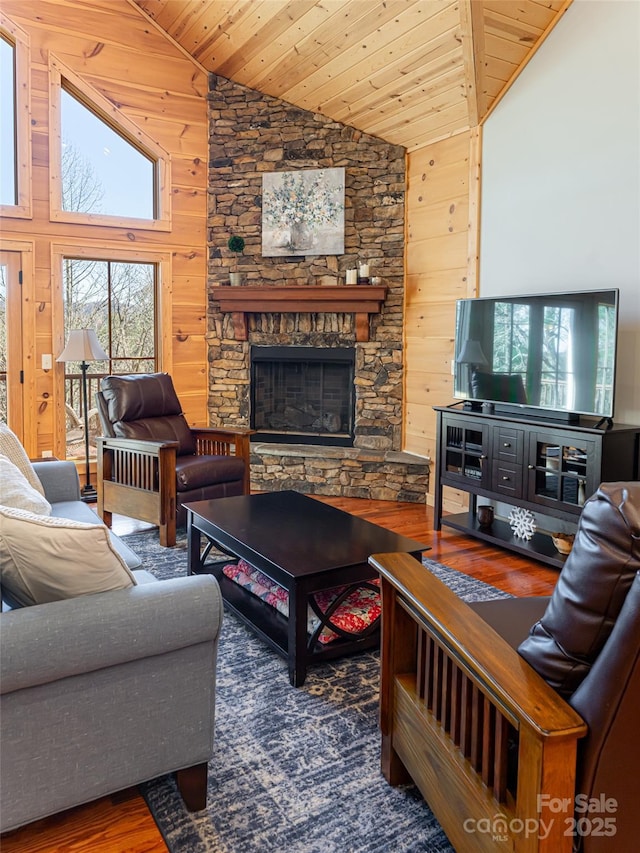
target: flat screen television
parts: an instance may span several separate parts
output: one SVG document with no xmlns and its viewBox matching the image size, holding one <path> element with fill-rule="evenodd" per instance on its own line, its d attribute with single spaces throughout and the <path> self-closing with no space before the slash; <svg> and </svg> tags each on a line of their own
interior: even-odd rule
<svg viewBox="0 0 640 853">
<path fill-rule="evenodd" d="M 573 422 L 581 415 L 613 418 L 619 293 L 617 289 L 600 290 L 509 296 L 457 300 L 454 375 L 454 397 L 471 401 L 472 407 L 479 407 L 481 403 L 492 404 L 496 412 L 526 409 L 535 414 Z"/>
</svg>

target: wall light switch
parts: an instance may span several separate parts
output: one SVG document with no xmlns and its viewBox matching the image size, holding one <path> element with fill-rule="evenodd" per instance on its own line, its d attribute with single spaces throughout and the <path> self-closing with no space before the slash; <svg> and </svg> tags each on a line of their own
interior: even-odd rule
<svg viewBox="0 0 640 853">
<path fill-rule="evenodd" d="M 41 453 L 41 458 L 50 458 L 53 456 L 53 452 L 50 450 L 43 450 Z"/>
<path fill-rule="evenodd" d="M 43 370 L 48 370 L 52 369 L 52 354 L 43 354 L 41 358 L 41 365 Z"/>
</svg>

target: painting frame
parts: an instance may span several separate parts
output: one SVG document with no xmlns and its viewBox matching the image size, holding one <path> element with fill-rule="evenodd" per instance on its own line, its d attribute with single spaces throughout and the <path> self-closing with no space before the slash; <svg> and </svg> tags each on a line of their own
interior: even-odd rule
<svg viewBox="0 0 640 853">
<path fill-rule="evenodd" d="M 344 218 L 345 168 L 340 167 L 324 169 L 309 169 L 293 171 L 264 173 L 262 187 L 262 256 L 269 257 L 320 255 L 340 255 L 344 253 Z"/>
</svg>

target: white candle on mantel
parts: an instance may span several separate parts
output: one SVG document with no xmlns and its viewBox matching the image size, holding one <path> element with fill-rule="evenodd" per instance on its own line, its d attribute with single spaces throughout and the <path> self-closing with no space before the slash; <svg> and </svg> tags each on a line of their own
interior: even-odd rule
<svg viewBox="0 0 640 853">
<path fill-rule="evenodd" d="M 369 276 L 369 265 L 367 264 L 361 264 L 359 268 L 359 274 L 361 278 L 368 278 Z"/>
<path fill-rule="evenodd" d="M 357 284 L 357 269 L 348 269 L 346 272 L 346 284 Z"/>
</svg>

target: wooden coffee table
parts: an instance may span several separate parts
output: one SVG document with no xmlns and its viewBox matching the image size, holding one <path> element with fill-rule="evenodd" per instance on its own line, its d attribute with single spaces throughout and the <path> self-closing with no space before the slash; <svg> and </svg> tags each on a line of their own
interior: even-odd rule
<svg viewBox="0 0 640 853">
<path fill-rule="evenodd" d="M 310 649 L 307 632 L 307 610 L 310 599 L 316 592 L 341 586 L 359 587 L 378 576 L 367 562 L 372 553 L 408 552 L 418 560 L 429 547 L 295 491 L 282 491 L 186 503 L 189 573 L 211 573 L 217 578 L 225 601 L 231 610 L 273 649 L 287 659 L 290 681 L 293 686 L 303 685 L 308 665 L 374 647 L 379 644 L 379 628 L 350 638 L 339 638 L 325 645 L 315 642 Z M 289 592 L 289 619 L 269 605 L 225 576 L 221 564 L 202 564 L 202 535 L 223 551 L 246 561 Z"/>
</svg>

